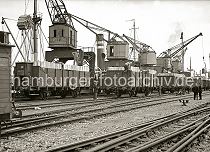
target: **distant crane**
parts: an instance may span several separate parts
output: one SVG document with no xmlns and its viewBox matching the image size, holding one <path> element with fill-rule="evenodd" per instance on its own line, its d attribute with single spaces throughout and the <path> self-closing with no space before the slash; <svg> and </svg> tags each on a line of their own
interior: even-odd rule
<svg viewBox="0 0 210 152">
<path fill-rule="evenodd" d="M 171 59 L 171 60 L 174 59 L 181 58 L 182 64 L 181 62 L 182 66 L 182 71 L 184 71 L 184 64 L 183 66 L 184 62 L 184 55 L 186 51 L 186 46 L 187 46 L 196 39 L 200 36 L 203 36 L 202 33 L 200 33 L 197 35 L 187 40 L 183 41 L 183 32 L 181 35 L 182 42 L 172 47 L 167 50 L 162 52 L 158 57 L 158 58 L 162 58 L 167 57 Z"/>
<path fill-rule="evenodd" d="M 63 0 L 45 0 L 46 5 L 50 16 L 51 21 L 53 25 L 51 26 L 50 27 L 50 31 L 52 35 L 50 38 L 50 47 L 54 49 L 53 51 L 49 51 L 48 53 L 48 57 L 50 56 L 49 60 L 51 60 L 56 57 L 60 59 L 64 63 L 68 60 L 73 58 L 74 60 L 74 53 L 78 51 L 82 61 L 83 61 L 84 58 L 89 64 L 89 67 L 90 77 L 93 78 L 95 77 L 95 53 L 93 52 L 84 52 L 80 49 L 77 49 L 77 32 L 72 21 L 72 15 L 68 12 Z M 92 88 L 94 84 L 93 79 L 91 79 L 91 84 L 90 82 L 91 88 Z M 81 62 L 79 65 L 83 65 L 83 62 Z"/>
<path fill-rule="evenodd" d="M 108 37 L 103 39 L 105 40 L 104 41 L 108 42 L 114 40 L 116 38 L 118 38 L 122 40 L 122 41 L 126 41 L 123 38 L 123 37 L 116 33 L 110 30 L 100 26 L 96 24 L 86 20 L 75 15 L 71 14 L 69 14 L 72 18 L 85 27 L 97 36 L 99 33 L 100 31 L 100 35 L 102 33 L 107 33 L 108 35 Z"/>
<path fill-rule="evenodd" d="M 154 51 L 151 46 L 148 45 L 144 43 L 130 37 L 124 34 L 123 33 L 123 37 L 125 37 L 128 42 L 133 46 L 132 48 L 132 52 L 130 54 L 134 51 L 135 52 L 136 51 L 140 54 L 145 51 L 149 51 L 149 49 L 153 50 Z"/>
<path fill-rule="evenodd" d="M 73 24 L 72 20 L 74 20 L 78 22 L 78 23 L 82 25 L 90 31 L 96 35 L 97 49 L 97 64 L 99 69 L 104 69 L 105 61 L 105 54 L 104 52 L 105 48 L 104 49 L 101 47 L 104 47 L 103 44 L 105 42 L 116 41 L 116 38 L 119 38 L 121 41 L 126 42 L 128 42 L 123 39 L 123 37 L 118 34 L 96 24 L 77 16 L 72 14 L 68 12 L 63 1 L 64 0 L 45 0 L 52 23 L 55 24 L 59 23 L 60 24 L 67 24 L 73 28 Z"/>
<path fill-rule="evenodd" d="M 46 5 L 50 16 L 51 22 L 54 24 L 66 24 L 74 28 L 74 27 L 71 16 L 70 15 L 68 12 L 64 3 L 63 0 L 45 0 Z"/>
</svg>

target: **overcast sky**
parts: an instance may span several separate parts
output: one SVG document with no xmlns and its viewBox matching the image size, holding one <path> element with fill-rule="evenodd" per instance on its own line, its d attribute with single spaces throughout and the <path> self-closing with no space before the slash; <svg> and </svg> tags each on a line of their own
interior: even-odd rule
<svg viewBox="0 0 210 152">
<path fill-rule="evenodd" d="M 134 19 L 136 20 L 136 26 L 140 28 L 137 31 L 137 36 L 140 41 L 149 44 L 157 53 L 157 55 L 178 43 L 180 43 L 180 33 L 184 31 L 184 38 L 185 40 L 194 36 L 202 32 L 204 37 L 200 37 L 190 44 L 189 44 L 187 52 L 185 56 L 185 69 L 189 68 L 190 57 L 192 57 L 192 67 L 197 71 L 204 67 L 204 64 L 202 58 L 204 54 L 207 66 L 209 69 L 210 33 L 210 1 L 161 1 L 156 1 L 148 0 L 150 1 L 135 0 L 131 1 L 127 0 L 111 0 L 107 1 L 103 0 L 98 1 L 94 0 L 81 1 L 75 0 L 63 0 L 66 5 L 68 12 L 97 24 L 121 35 L 124 34 L 132 36 L 129 30 L 132 26 L 132 22 L 128 22 L 127 20 Z M 27 14 L 33 14 L 33 0 L 29 0 L 27 10 L 25 6 L 25 0 L 0 0 L 0 17 L 5 17 L 14 19 L 18 19 L 19 16 L 25 14 L 25 9 Z M 95 40 L 95 35 L 80 25 L 75 22 L 75 27 L 78 32 L 78 45 L 83 46 L 94 46 Z M 44 0 L 38 0 L 39 4 L 39 12 L 43 13 L 42 29 L 48 37 L 48 28 L 51 24 L 48 12 L 44 2 Z M 10 20 L 9 24 L 15 36 L 17 33 L 16 22 Z M 1 26 L 1 30 L 6 28 Z M 48 47 L 45 45 L 46 51 Z M 27 4 L 28 0 L 26 0 Z"/>
</svg>

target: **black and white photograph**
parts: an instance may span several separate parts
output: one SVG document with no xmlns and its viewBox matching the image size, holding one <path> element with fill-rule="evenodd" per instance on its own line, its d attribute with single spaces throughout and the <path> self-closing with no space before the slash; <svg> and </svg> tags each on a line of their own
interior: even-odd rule
<svg viewBox="0 0 210 152">
<path fill-rule="evenodd" d="M 0 152 L 210 152 L 210 0 L 0 0 Z"/>
</svg>

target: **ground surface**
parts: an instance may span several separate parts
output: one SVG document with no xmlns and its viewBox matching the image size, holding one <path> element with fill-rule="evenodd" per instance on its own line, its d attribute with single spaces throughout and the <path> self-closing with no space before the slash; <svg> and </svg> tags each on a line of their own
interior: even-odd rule
<svg viewBox="0 0 210 152">
<path fill-rule="evenodd" d="M 87 139 L 92 138 L 103 135 L 120 130 L 126 128 L 134 126 L 150 120 L 155 119 L 167 115 L 181 111 L 184 111 L 199 105 L 210 101 L 210 94 L 202 100 L 190 100 L 187 106 L 183 106 L 179 101 L 148 107 L 143 108 L 126 112 L 118 113 L 113 115 L 76 123 L 57 126 L 43 129 L 27 133 L 12 136 L 7 139 L 3 138 L 1 142 L 1 151 L 18 151 L 23 152 L 21 151 L 27 152 L 38 151 L 63 144 L 72 143 Z"/>
</svg>

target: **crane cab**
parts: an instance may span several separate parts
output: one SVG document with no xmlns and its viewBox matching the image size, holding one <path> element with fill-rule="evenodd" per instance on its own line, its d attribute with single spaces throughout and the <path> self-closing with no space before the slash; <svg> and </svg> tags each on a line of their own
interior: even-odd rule
<svg viewBox="0 0 210 152">
<path fill-rule="evenodd" d="M 52 48 L 76 48 L 77 46 L 77 32 L 72 26 L 65 24 L 55 24 L 49 27 L 49 47 Z"/>
<path fill-rule="evenodd" d="M 110 60 L 117 60 L 115 59 L 120 60 L 118 59 L 126 60 L 128 59 L 129 45 L 127 42 L 119 41 L 111 41 L 107 43 L 107 59 Z"/>
</svg>

